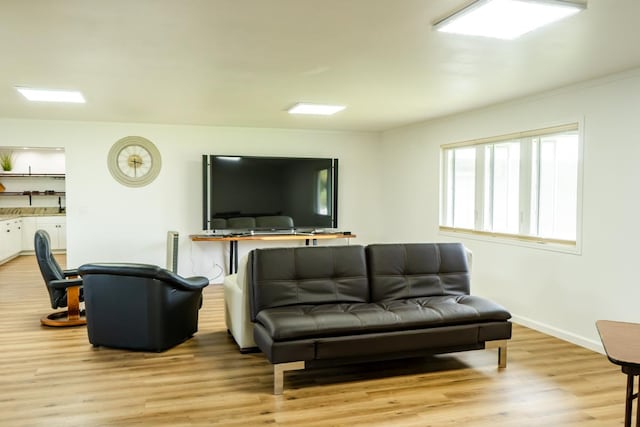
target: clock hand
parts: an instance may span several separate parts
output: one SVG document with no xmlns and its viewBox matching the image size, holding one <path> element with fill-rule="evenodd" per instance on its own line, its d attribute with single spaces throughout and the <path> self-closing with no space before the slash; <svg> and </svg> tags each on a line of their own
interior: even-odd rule
<svg viewBox="0 0 640 427">
<path fill-rule="evenodd" d="M 133 162 L 134 168 L 134 177 L 137 177 L 137 168 L 138 164 L 142 164 L 143 163 L 134 158 Z"/>
</svg>

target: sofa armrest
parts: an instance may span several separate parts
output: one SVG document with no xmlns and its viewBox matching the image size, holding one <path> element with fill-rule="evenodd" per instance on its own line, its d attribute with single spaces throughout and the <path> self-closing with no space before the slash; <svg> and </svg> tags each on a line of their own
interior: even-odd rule
<svg viewBox="0 0 640 427">
<path fill-rule="evenodd" d="M 473 257 L 473 253 L 470 249 L 465 246 L 465 252 L 467 260 L 469 274 L 472 270 Z"/>
<path fill-rule="evenodd" d="M 238 274 L 227 275 L 224 280 L 225 320 L 227 328 L 242 351 L 254 348 L 256 345 L 253 339 L 253 325 L 251 322 L 249 314 L 249 300 L 248 277 L 246 273 L 247 263 L 247 258 L 246 256 L 239 260 Z"/>
<path fill-rule="evenodd" d="M 248 275 L 246 274 L 247 268 L 248 259 L 248 255 L 245 255 L 239 260 L 237 273 L 236 284 L 240 290 L 240 291 L 244 293 L 248 292 Z"/>
</svg>

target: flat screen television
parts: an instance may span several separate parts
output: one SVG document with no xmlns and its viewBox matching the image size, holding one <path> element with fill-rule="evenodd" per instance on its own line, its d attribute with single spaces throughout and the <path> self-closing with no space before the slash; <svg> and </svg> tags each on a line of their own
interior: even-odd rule
<svg viewBox="0 0 640 427">
<path fill-rule="evenodd" d="M 219 155 L 202 155 L 203 183 L 203 230 L 238 229 L 258 230 L 263 229 L 293 229 L 299 231 L 333 228 L 338 226 L 337 206 L 338 194 L 338 159 L 324 158 L 264 157 Z"/>
</svg>

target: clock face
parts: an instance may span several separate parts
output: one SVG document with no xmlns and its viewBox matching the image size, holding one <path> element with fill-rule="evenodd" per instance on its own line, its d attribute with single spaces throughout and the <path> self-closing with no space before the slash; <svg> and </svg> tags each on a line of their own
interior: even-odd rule
<svg viewBox="0 0 640 427">
<path fill-rule="evenodd" d="M 117 156 L 118 166 L 122 173 L 131 178 L 140 178 L 147 174 L 151 171 L 152 163 L 152 157 L 148 150 L 141 146 L 132 144 L 127 146 L 120 151 Z"/>
<path fill-rule="evenodd" d="M 138 187 L 146 185 L 153 181 L 159 173 L 161 165 L 161 160 L 160 153 L 152 142 L 144 138 L 136 136 L 130 136 L 121 139 L 114 144 L 111 149 L 108 156 L 108 164 L 109 170 L 114 178 L 122 184 L 133 187 Z"/>
</svg>

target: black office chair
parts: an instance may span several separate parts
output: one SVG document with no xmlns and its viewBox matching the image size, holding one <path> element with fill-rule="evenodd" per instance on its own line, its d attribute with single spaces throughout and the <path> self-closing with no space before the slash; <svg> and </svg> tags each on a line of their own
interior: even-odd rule
<svg viewBox="0 0 640 427">
<path fill-rule="evenodd" d="M 243 228 L 248 229 L 255 228 L 256 224 L 255 222 L 255 218 L 251 217 L 233 217 L 235 218 L 230 218 L 226 220 L 226 226 L 229 228 Z"/>
<path fill-rule="evenodd" d="M 295 227 L 294 226 L 293 219 L 289 216 L 260 216 L 255 218 L 256 227 L 261 228 L 287 228 L 291 229 Z"/>
<path fill-rule="evenodd" d="M 122 263 L 83 264 L 78 270 L 82 278 L 87 316 L 87 328 L 90 343 L 95 347 L 100 346 L 161 352 L 190 338 L 197 331 L 199 310 L 202 304 L 202 289 L 209 284 L 208 277 L 197 277 L 183 278 L 168 270 L 153 265 Z"/>
<path fill-rule="evenodd" d="M 41 324 L 48 326 L 77 326 L 86 324 L 85 312 L 80 310 L 80 303 L 83 299 L 82 290 L 82 279 L 77 277 L 78 273 L 76 269 L 63 270 L 59 265 L 51 252 L 50 238 L 47 232 L 43 230 L 37 230 L 34 239 L 34 247 L 38 264 L 49 294 L 52 308 L 54 309 L 66 307 L 67 311 L 57 311 L 41 318 Z"/>
</svg>

